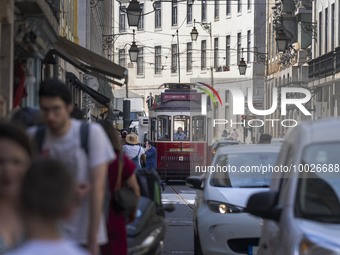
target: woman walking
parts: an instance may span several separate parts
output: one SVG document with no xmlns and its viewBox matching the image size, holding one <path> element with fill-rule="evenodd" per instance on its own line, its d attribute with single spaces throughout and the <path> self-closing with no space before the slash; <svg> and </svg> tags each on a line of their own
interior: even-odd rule
<svg viewBox="0 0 340 255">
<path fill-rule="evenodd" d="M 106 121 L 100 121 L 99 124 L 101 124 L 108 136 L 115 151 L 117 158 L 109 165 L 108 174 L 109 191 L 111 195 L 108 208 L 107 230 L 108 236 L 108 243 L 102 247 L 102 255 L 127 255 L 126 218 L 124 212 L 120 212 L 115 209 L 113 195 L 116 189 L 119 167 L 120 163 L 122 166 L 122 176 L 120 186 L 121 188 L 125 185 L 129 187 L 134 191 L 135 195 L 139 198 L 140 192 L 135 173 L 135 164 L 130 160 L 123 153 L 116 130 L 115 130 L 110 122 Z M 131 222 L 134 218 L 135 211 L 129 215 L 130 220 Z"/>
</svg>

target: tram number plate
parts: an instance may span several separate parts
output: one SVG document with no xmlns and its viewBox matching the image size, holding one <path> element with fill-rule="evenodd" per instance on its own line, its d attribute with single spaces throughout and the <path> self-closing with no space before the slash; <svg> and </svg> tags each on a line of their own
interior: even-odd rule
<svg viewBox="0 0 340 255">
<path fill-rule="evenodd" d="M 179 159 L 179 161 L 183 161 L 184 157 L 183 159 L 183 156 L 180 156 Z"/>
</svg>

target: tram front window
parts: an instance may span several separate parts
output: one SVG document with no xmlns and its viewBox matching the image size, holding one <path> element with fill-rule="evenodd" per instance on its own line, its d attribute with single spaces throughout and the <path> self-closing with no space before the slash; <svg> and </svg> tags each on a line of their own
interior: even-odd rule
<svg viewBox="0 0 340 255">
<path fill-rule="evenodd" d="M 175 116 L 174 119 L 174 138 L 173 136 L 174 141 L 181 140 L 189 140 L 190 136 L 189 132 L 190 122 L 190 117 L 188 116 Z"/>
<path fill-rule="evenodd" d="M 157 119 L 157 140 L 160 141 L 169 141 L 171 138 L 171 116 L 167 116 L 163 115 L 165 116 L 159 116 Z"/>
</svg>

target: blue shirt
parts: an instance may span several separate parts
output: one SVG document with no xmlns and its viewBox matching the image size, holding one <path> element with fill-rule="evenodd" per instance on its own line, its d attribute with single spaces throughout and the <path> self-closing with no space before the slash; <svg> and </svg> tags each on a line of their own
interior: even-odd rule
<svg viewBox="0 0 340 255">
<path fill-rule="evenodd" d="M 157 168 L 157 152 L 156 148 L 152 146 L 151 148 L 145 151 L 146 157 L 146 169 L 151 169 L 156 170 Z"/>
</svg>

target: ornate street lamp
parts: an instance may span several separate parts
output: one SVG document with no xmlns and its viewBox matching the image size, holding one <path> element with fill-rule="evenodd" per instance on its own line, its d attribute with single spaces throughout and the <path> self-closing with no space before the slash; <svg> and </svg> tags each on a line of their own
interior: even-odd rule
<svg viewBox="0 0 340 255">
<path fill-rule="evenodd" d="M 128 21 L 128 25 L 131 27 L 132 26 L 138 26 L 139 21 L 141 16 L 142 10 L 138 1 L 136 0 L 132 0 L 126 10 L 127 14 Z"/>
<path fill-rule="evenodd" d="M 239 63 L 238 62 L 239 71 L 240 75 L 245 75 L 246 73 L 247 65 L 243 57 L 242 57 Z"/>
<path fill-rule="evenodd" d="M 275 37 L 276 41 L 277 47 L 278 52 L 282 52 L 285 51 L 288 45 L 288 39 L 286 34 L 283 29 L 280 29 L 280 30 L 276 32 L 276 39 Z"/>
<path fill-rule="evenodd" d="M 191 40 L 193 41 L 197 41 L 198 36 L 198 32 L 195 26 L 196 21 L 194 19 L 194 26 L 190 34 L 191 36 Z"/>
<path fill-rule="evenodd" d="M 133 41 L 131 46 L 129 50 L 130 61 L 133 62 L 137 62 L 139 49 L 138 48 L 135 41 L 135 30 L 133 30 Z"/>
<path fill-rule="evenodd" d="M 239 71 L 240 75 L 245 75 L 247 67 L 247 64 L 244 59 L 243 56 L 244 49 L 242 47 L 242 56 L 240 62 L 238 63 Z"/>
</svg>

